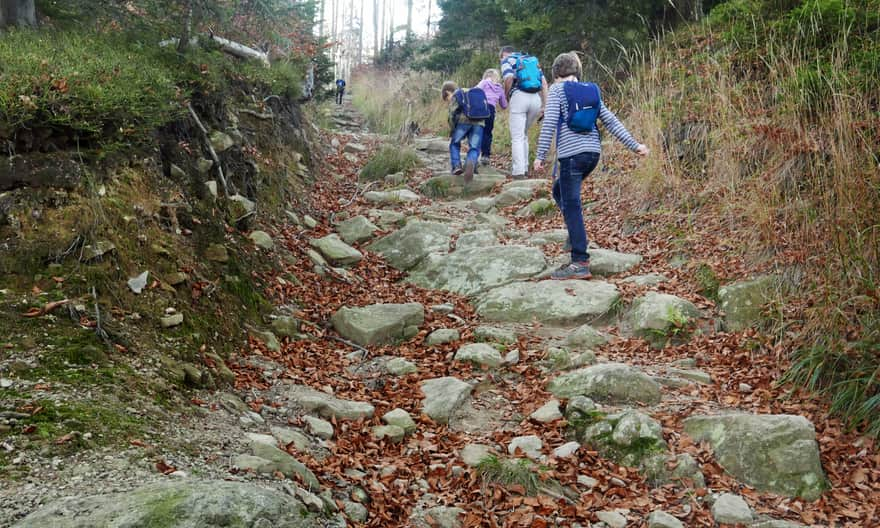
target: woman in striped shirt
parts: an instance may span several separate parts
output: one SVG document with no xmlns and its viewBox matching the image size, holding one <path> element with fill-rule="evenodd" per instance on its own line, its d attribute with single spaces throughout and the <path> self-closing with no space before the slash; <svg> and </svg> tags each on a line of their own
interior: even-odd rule
<svg viewBox="0 0 880 528">
<path fill-rule="evenodd" d="M 566 124 L 568 106 L 563 86 L 565 81 L 578 81 L 582 73 L 582 65 L 574 52 L 558 55 L 551 68 L 555 81 L 549 90 L 534 169 L 537 173 L 542 171 L 554 137 L 557 137 L 557 156 L 559 167 L 559 176 L 553 183 L 553 197 L 562 212 L 568 232 L 571 249 L 571 262 L 554 271 L 550 278 L 559 280 L 570 279 L 590 279 L 591 275 L 589 266 L 588 241 L 584 223 L 581 199 L 581 188 L 583 181 L 597 166 L 601 151 L 601 142 L 597 127 L 585 134 L 573 132 Z M 642 156 L 650 154 L 648 147 L 636 141 L 619 120 L 604 104 L 600 103 L 598 118 L 613 135 L 631 150 Z"/>
</svg>

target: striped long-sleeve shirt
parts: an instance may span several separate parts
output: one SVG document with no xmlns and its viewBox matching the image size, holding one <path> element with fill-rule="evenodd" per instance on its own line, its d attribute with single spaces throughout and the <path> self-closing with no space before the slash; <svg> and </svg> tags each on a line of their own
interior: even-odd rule
<svg viewBox="0 0 880 528">
<path fill-rule="evenodd" d="M 537 158 L 544 161 L 548 155 L 552 142 L 557 136 L 557 128 L 560 124 L 561 115 L 562 119 L 557 148 L 557 158 L 565 158 L 587 152 L 601 153 L 601 141 L 597 128 L 588 134 L 580 134 L 570 131 L 563 116 L 567 116 L 568 107 L 562 82 L 556 82 L 549 90 L 543 123 L 538 141 Z M 631 150 L 635 151 L 639 144 L 628 131 L 612 111 L 607 108 L 603 102 L 600 107 L 598 118 L 607 130 Z"/>
</svg>

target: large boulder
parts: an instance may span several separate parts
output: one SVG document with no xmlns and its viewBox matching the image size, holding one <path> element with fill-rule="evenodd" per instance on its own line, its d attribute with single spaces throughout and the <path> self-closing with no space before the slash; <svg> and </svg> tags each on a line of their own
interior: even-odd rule
<svg viewBox="0 0 880 528">
<path fill-rule="evenodd" d="M 618 363 L 608 363 L 591 366 L 561 375 L 553 379 L 549 384 L 547 390 L 559 398 L 572 398 L 579 395 L 586 396 L 596 400 L 612 403 L 636 403 L 655 404 L 659 402 L 661 397 L 660 386 L 654 379 L 634 367 Z"/>
<path fill-rule="evenodd" d="M 429 253 L 440 252 L 447 252 L 451 241 L 451 231 L 449 227 L 441 223 L 433 222 L 411 221 L 399 230 L 374 242 L 368 246 L 367 250 L 380 254 L 395 268 L 404 271 L 409 269 L 416 265 Z"/>
<path fill-rule="evenodd" d="M 361 252 L 345 243 L 335 234 L 331 234 L 322 238 L 310 240 L 310 244 L 319 251 L 329 261 L 337 265 L 348 265 L 355 264 L 364 258 Z"/>
<path fill-rule="evenodd" d="M 523 201 L 530 200 L 533 194 L 533 190 L 524 186 L 522 187 L 513 187 L 505 189 L 495 197 L 495 207 L 505 207 L 513 205 Z"/>
<path fill-rule="evenodd" d="M 666 451 L 667 446 L 662 434 L 662 428 L 659 422 L 644 414 L 634 410 L 628 410 L 621 413 L 608 415 L 578 431 L 577 439 L 584 444 L 592 446 L 604 456 L 631 467 L 639 467 L 646 458 L 654 454 Z"/>
<path fill-rule="evenodd" d="M 48 528 L 141 527 L 210 528 L 271 526 L 279 528 L 307 528 L 323 526 L 322 518 L 313 514 L 309 514 L 303 504 L 291 496 L 251 484 L 223 481 L 179 481 L 147 486 L 129 492 L 64 499 L 50 504 L 15 524 L 16 528 Z"/>
<path fill-rule="evenodd" d="M 601 281 L 542 281 L 514 283 L 490 290 L 476 299 L 476 307 L 479 314 L 486 319 L 505 322 L 530 322 L 534 319 L 545 324 L 562 325 L 584 323 L 609 315 L 621 297 L 615 285 Z"/>
<path fill-rule="evenodd" d="M 700 316 L 700 312 L 694 304 L 686 300 L 673 295 L 654 292 L 650 292 L 635 300 L 625 317 L 625 323 L 627 328 L 632 334 L 649 339 L 668 336 L 676 329 L 683 328 L 694 319 Z"/>
<path fill-rule="evenodd" d="M 412 337 L 424 320 L 424 306 L 417 303 L 405 304 L 378 304 L 355 308 L 345 307 L 339 309 L 331 318 L 331 322 L 335 330 L 343 336 L 362 346 L 390 343 Z"/>
<path fill-rule="evenodd" d="M 718 294 L 720 302 L 720 308 L 724 313 L 723 326 L 725 330 L 734 332 L 743 330 L 757 324 L 763 319 L 762 312 L 764 305 L 772 298 L 779 283 L 778 279 L 773 276 L 763 276 L 752 280 L 742 281 L 729 284 L 719 289 Z"/>
<path fill-rule="evenodd" d="M 641 255 L 622 253 L 616 251 L 604 249 L 589 249 L 591 272 L 596 275 L 607 276 L 625 272 L 641 263 L 642 259 Z"/>
<path fill-rule="evenodd" d="M 761 415 L 742 413 L 731 413 L 714 416 L 693 416 L 684 421 L 684 431 L 697 441 L 706 441 L 711 444 L 716 460 L 726 471 L 739 480 L 759 490 L 812 500 L 817 500 L 826 488 L 826 480 L 822 469 L 814 425 L 804 417 L 793 415 Z"/>
<path fill-rule="evenodd" d="M 420 386 L 425 396 L 423 400 L 423 409 L 425 414 L 435 421 L 441 423 L 447 423 L 452 415 L 468 398 L 472 389 L 471 385 L 454 377 L 442 377 L 423 381 Z"/>
<path fill-rule="evenodd" d="M 489 289 L 515 281 L 529 278 L 542 272 L 546 265 L 544 255 L 539 249 L 522 246 L 512 246 L 498 245 L 494 246 L 459 250 L 447 255 L 443 254 L 430 254 L 411 272 L 407 280 L 428 288 L 445 290 L 466 295 L 473 295 Z"/>
<path fill-rule="evenodd" d="M 360 243 L 373 238 L 374 233 L 380 229 L 364 216 L 357 216 L 341 222 L 337 226 L 337 231 L 344 242 L 348 244 Z"/>
</svg>

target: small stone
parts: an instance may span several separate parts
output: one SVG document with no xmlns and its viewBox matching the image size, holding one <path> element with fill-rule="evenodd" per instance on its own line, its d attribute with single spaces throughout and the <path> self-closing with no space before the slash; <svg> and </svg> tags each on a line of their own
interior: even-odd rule
<svg viewBox="0 0 880 528">
<path fill-rule="evenodd" d="M 217 182 L 213 180 L 209 180 L 204 183 L 209 195 L 214 199 L 218 198 L 218 189 Z"/>
<path fill-rule="evenodd" d="M 232 147 L 235 143 L 232 137 L 220 131 L 213 131 L 210 135 L 210 141 L 212 146 L 217 153 L 221 153 Z"/>
<path fill-rule="evenodd" d="M 181 325 L 184 321 L 184 315 L 181 313 L 174 314 L 162 317 L 160 321 L 163 328 L 170 328 Z"/>
<path fill-rule="evenodd" d="M 146 286 L 148 281 L 149 275 L 149 271 L 145 271 L 138 276 L 128 280 L 127 284 L 131 291 L 136 294 L 140 294 Z"/>
<path fill-rule="evenodd" d="M 754 521 L 750 508 L 743 498 L 737 495 L 729 493 L 724 493 L 718 497 L 712 507 L 712 514 L 716 523 L 727 524 L 750 524 Z"/>
<path fill-rule="evenodd" d="M 212 244 L 208 246 L 205 252 L 205 258 L 210 261 L 221 263 L 225 263 L 229 261 L 229 256 L 227 248 L 221 244 Z"/>
<path fill-rule="evenodd" d="M 369 494 L 362 488 L 357 486 L 351 489 L 351 497 L 356 501 L 362 503 L 368 503 L 370 500 Z"/>
<path fill-rule="evenodd" d="M 328 265 L 326 261 L 321 254 L 313 249 L 308 249 L 306 252 L 307 257 L 310 259 L 315 266 L 323 267 L 327 267 Z"/>
<path fill-rule="evenodd" d="M 328 260 L 338 265 L 350 265 L 355 264 L 363 259 L 363 253 L 345 243 L 335 233 L 318 239 L 311 239 L 310 244 L 318 250 Z"/>
<path fill-rule="evenodd" d="M 14 384 L 14 383 L 11 379 L 5 378 L 0 378 L 0 388 L 5 389 L 11 388 Z"/>
<path fill-rule="evenodd" d="M 200 174 L 204 175 L 208 173 L 212 169 L 214 165 L 214 161 L 210 159 L 200 158 L 197 162 L 197 169 Z M 215 184 L 216 187 L 216 181 Z"/>
<path fill-rule="evenodd" d="M 573 441 L 564 444 L 554 449 L 553 453 L 554 457 L 559 458 L 567 458 L 573 456 L 581 446 L 578 442 Z"/>
<path fill-rule="evenodd" d="M 453 342 L 460 340 L 460 334 L 458 330 L 452 329 L 438 329 L 427 336 L 425 343 L 427 346 L 431 346 Z"/>
<path fill-rule="evenodd" d="M 570 421 L 574 419 L 587 417 L 596 411 L 597 407 L 593 400 L 584 396 L 576 396 L 570 399 L 566 407 L 565 414 L 566 418 Z"/>
<path fill-rule="evenodd" d="M 650 514 L 647 520 L 648 524 L 648 528 L 684 528 L 683 523 L 675 517 L 661 510 L 656 510 Z"/>
<path fill-rule="evenodd" d="M 471 362 L 476 364 L 493 368 L 497 368 L 502 365 L 503 359 L 497 349 L 484 343 L 475 343 L 462 346 L 456 353 L 454 358 L 456 361 Z"/>
<path fill-rule="evenodd" d="M 744 393 L 751 393 L 753 390 L 752 386 L 746 383 L 739 383 L 738 388 L 739 392 Z"/>
<path fill-rule="evenodd" d="M 416 430 L 417 426 L 409 413 L 403 409 L 397 408 L 382 416 L 382 419 L 386 424 L 399 427 L 404 430 L 405 433 L 412 433 Z"/>
<path fill-rule="evenodd" d="M 517 339 L 516 334 L 512 331 L 500 328 L 485 326 L 475 328 L 474 335 L 476 339 L 484 341 L 490 341 L 505 344 L 513 344 L 517 343 Z"/>
<path fill-rule="evenodd" d="M 433 312 L 440 314 L 449 314 L 454 312 L 455 306 L 451 304 L 441 304 L 439 305 L 435 305 L 430 308 Z"/>
<path fill-rule="evenodd" d="M 518 349 L 514 349 L 507 353 L 504 357 L 503 361 L 503 365 L 514 365 L 518 363 L 520 359 L 520 353 Z"/>
<path fill-rule="evenodd" d="M 303 218 L 303 223 L 308 229 L 312 229 L 316 227 L 318 223 L 314 218 L 308 215 L 304 215 Z"/>
<path fill-rule="evenodd" d="M 391 374 L 397 376 L 402 376 L 418 372 L 418 368 L 414 363 L 402 358 L 395 358 L 388 360 L 385 364 L 385 370 Z"/>
<path fill-rule="evenodd" d="M 182 272 L 174 272 L 167 275 L 166 280 L 167 283 L 172 286 L 178 286 L 186 282 L 188 275 Z"/>
<path fill-rule="evenodd" d="M 280 337 L 294 337 L 299 335 L 300 321 L 290 316 L 280 316 L 272 321 L 272 328 L 274 333 Z"/>
<path fill-rule="evenodd" d="M 538 461 L 542 456 L 541 449 L 543 446 L 542 440 L 538 437 L 534 435 L 514 437 L 508 447 L 509 454 L 516 455 L 517 449 L 530 458 Z"/>
<path fill-rule="evenodd" d="M 310 432 L 315 436 L 322 439 L 331 439 L 334 434 L 334 429 L 332 424 L 322 419 L 310 416 L 304 416 L 303 419 L 306 423 Z"/>
<path fill-rule="evenodd" d="M 298 451 L 306 451 L 310 445 L 310 441 L 308 437 L 297 429 L 290 429 L 278 427 L 272 427 L 270 429 L 274 438 L 283 446 L 294 445 Z"/>
<path fill-rule="evenodd" d="M 587 488 L 592 488 L 598 485 L 599 481 L 589 476 L 583 475 L 578 475 L 577 480 L 578 484 Z"/>
<path fill-rule="evenodd" d="M 270 235 L 264 231 L 256 230 L 250 233 L 248 237 L 256 246 L 262 249 L 271 250 L 274 246 L 274 242 Z"/>
<path fill-rule="evenodd" d="M 394 442 L 400 442 L 405 436 L 405 430 L 401 427 L 394 425 L 387 425 L 385 426 L 375 426 L 372 431 L 373 434 L 376 439 L 380 440 L 387 437 Z"/>
<path fill-rule="evenodd" d="M 491 447 L 483 444 L 468 444 L 460 451 L 460 457 L 467 466 L 474 467 L 478 466 L 482 461 L 491 456 L 493 451 Z"/>
<path fill-rule="evenodd" d="M 610 528 L 625 528 L 627 524 L 626 517 L 615 511 L 601 511 L 596 513 L 596 517 Z"/>
<path fill-rule="evenodd" d="M 269 331 L 262 331 L 251 327 L 248 332 L 254 337 L 263 342 L 270 351 L 277 352 L 281 350 L 281 346 L 275 335 Z"/>
<path fill-rule="evenodd" d="M 563 416 L 559 408 L 560 403 L 558 400 L 552 399 L 539 408 L 530 415 L 530 418 L 541 423 L 549 423 L 561 419 Z"/>
<path fill-rule="evenodd" d="M 309 511 L 316 512 L 322 512 L 324 509 L 324 501 L 318 496 L 310 492 L 296 486 L 294 490 L 296 496 L 306 507 Z"/>
<path fill-rule="evenodd" d="M 187 174 L 182 168 L 175 164 L 170 164 L 170 175 L 174 178 L 181 179 L 186 178 Z"/>
<path fill-rule="evenodd" d="M 368 149 L 363 145 L 358 143 L 350 142 L 345 145 L 343 152 L 356 154 L 365 152 Z"/>
<path fill-rule="evenodd" d="M 366 507 L 357 502 L 347 501 L 343 501 L 343 506 L 346 516 L 353 521 L 359 523 L 363 523 L 367 521 L 368 515 L 368 511 Z"/>
<path fill-rule="evenodd" d="M 700 370 L 684 369 L 670 368 L 668 371 L 670 375 L 704 384 L 712 384 L 712 380 L 710 374 Z"/>
</svg>

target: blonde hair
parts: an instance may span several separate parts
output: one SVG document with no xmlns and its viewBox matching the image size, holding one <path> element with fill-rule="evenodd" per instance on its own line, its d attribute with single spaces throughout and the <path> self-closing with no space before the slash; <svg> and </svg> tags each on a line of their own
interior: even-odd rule
<svg viewBox="0 0 880 528">
<path fill-rule="evenodd" d="M 441 91 L 441 96 L 444 101 L 449 100 L 451 94 L 455 92 L 458 88 L 457 84 L 452 81 L 445 81 L 442 86 Z"/>
<path fill-rule="evenodd" d="M 575 52 L 567 52 L 557 56 L 554 61 L 552 67 L 552 72 L 554 79 L 564 78 L 573 75 L 580 79 L 582 76 L 583 68 L 580 60 L 578 56 Z"/>
<path fill-rule="evenodd" d="M 490 79 L 496 82 L 500 81 L 500 72 L 496 69 L 488 69 L 484 71 L 482 78 L 485 79 Z"/>
</svg>

